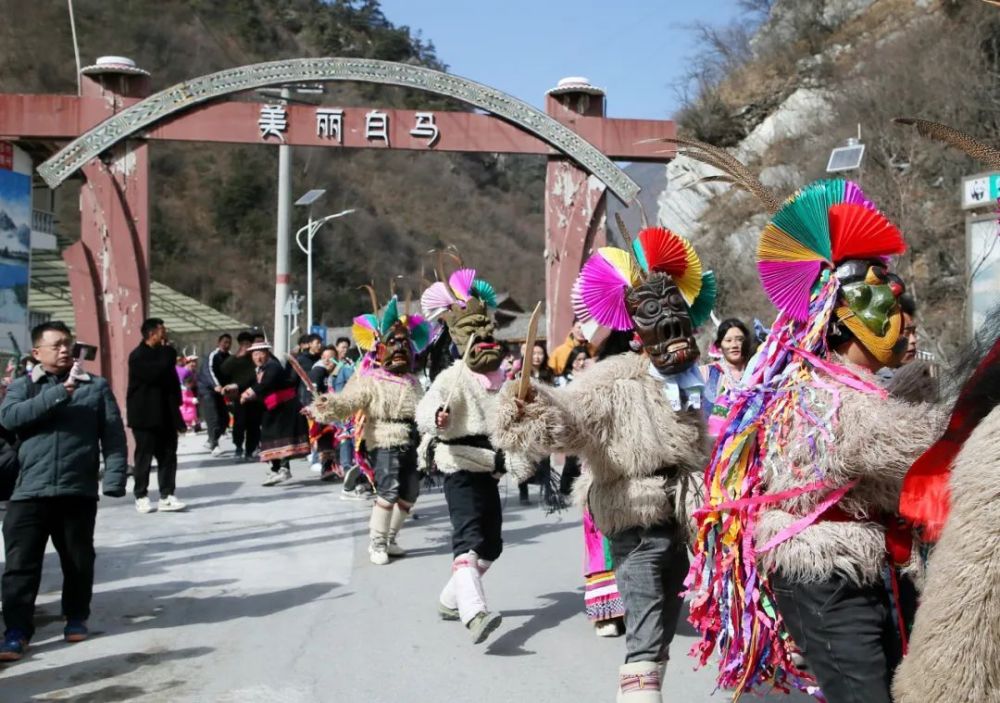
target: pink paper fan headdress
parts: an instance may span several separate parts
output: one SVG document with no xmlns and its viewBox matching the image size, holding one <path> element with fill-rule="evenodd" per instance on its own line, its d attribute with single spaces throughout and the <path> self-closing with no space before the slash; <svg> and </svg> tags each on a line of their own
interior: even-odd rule
<svg viewBox="0 0 1000 703">
<path fill-rule="evenodd" d="M 475 268 L 460 268 L 452 273 L 447 280 L 439 280 L 427 288 L 421 296 L 421 307 L 427 319 L 434 320 L 454 306 L 464 309 L 472 298 L 476 298 L 488 309 L 496 308 L 497 298 L 495 289 L 491 284 L 483 279 L 477 278 Z M 443 277 L 443 271 L 439 275 Z"/>
<path fill-rule="evenodd" d="M 689 241 L 664 228 L 648 227 L 640 231 L 629 252 L 615 247 L 602 247 L 589 258 L 582 268 L 574 286 L 572 300 L 575 314 L 582 320 L 592 320 L 613 330 L 629 330 L 634 327 L 626 305 L 628 291 L 641 284 L 651 273 L 663 273 L 671 276 L 688 305 L 694 326 L 699 326 L 707 320 L 714 305 L 717 289 L 713 272 L 703 272 L 701 262 Z"/>
</svg>

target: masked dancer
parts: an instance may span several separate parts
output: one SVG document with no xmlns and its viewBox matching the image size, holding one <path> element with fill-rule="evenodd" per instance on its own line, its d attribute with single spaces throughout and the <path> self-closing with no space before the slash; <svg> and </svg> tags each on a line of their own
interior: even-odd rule
<svg viewBox="0 0 1000 703">
<path fill-rule="evenodd" d="M 891 257 L 905 251 L 903 235 L 851 182 L 835 178 L 806 185 L 778 208 L 758 240 L 757 263 L 763 287 L 779 313 L 768 338 L 745 371 L 705 475 L 705 504 L 698 512 L 698 531 L 690 575 L 691 621 L 704 636 L 698 649 L 703 662 L 717 649 L 721 656 L 719 686 L 741 693 L 760 685 L 787 689 L 791 684 L 820 694 L 830 703 L 889 703 L 892 673 L 900 659 L 907 625 L 899 607 L 899 568 L 910 560 L 910 532 L 899 524 L 897 503 L 904 474 L 914 458 L 931 443 L 940 424 L 940 413 L 920 401 L 919 367 L 907 366 L 884 389 L 873 374 L 882 367 L 898 365 L 906 348 L 898 299 L 905 287 L 891 267 Z M 793 662 L 793 639 L 815 679 L 815 683 Z"/>
<path fill-rule="evenodd" d="M 616 330 L 634 330 L 642 340 L 642 354 L 626 353 L 600 361 L 564 388 L 554 389 L 533 383 L 526 399 L 518 399 L 515 388 L 503 391 L 496 437 L 498 446 L 534 458 L 555 451 L 579 456 L 588 468 L 574 485 L 574 495 L 591 514 L 595 525 L 608 538 L 618 590 L 624 603 L 627 654 L 618 675 L 618 700 L 633 703 L 659 703 L 662 677 L 682 605 L 681 591 L 688 566 L 685 519 L 680 508 L 688 478 L 703 471 L 707 450 L 701 406 L 704 384 L 696 363 L 700 355 L 693 330 L 708 319 L 717 292 L 713 274 L 703 273 L 700 259 L 688 241 L 663 228 L 642 229 L 630 251 L 609 247 L 601 248 L 585 264 L 575 285 L 574 306 L 578 316 Z"/>
<path fill-rule="evenodd" d="M 430 341 L 430 325 L 421 316 L 404 314 L 394 296 L 380 313 L 372 292 L 375 313 L 355 317 L 352 332 L 356 345 L 367 354 L 341 392 L 319 395 L 308 411 L 320 423 L 346 420 L 359 412 L 364 414 L 364 441 L 369 451 L 374 453 L 374 469 L 376 496 L 369 523 L 370 533 L 369 555 L 372 564 L 387 565 L 391 557 L 404 557 L 405 551 L 398 545 L 398 535 L 419 495 L 420 479 L 417 468 L 417 447 L 419 440 L 415 420 L 416 407 L 422 395 L 420 383 L 414 373 L 414 359 Z"/>
<path fill-rule="evenodd" d="M 481 579 L 501 553 L 501 506 L 497 483 L 506 468 L 503 456 L 495 450 L 491 439 L 495 426 L 496 396 L 504 382 L 501 348 L 495 341 L 492 311 L 496 305 L 496 292 L 488 282 L 477 278 L 474 269 L 458 269 L 445 281 L 443 271 L 439 272 L 440 280 L 429 287 L 422 295 L 421 303 L 426 317 L 443 321 L 451 338 L 462 354 L 461 359 L 437 374 L 417 410 L 417 422 L 423 437 L 421 455 L 428 469 L 434 467 L 445 475 L 444 490 L 452 526 L 453 559 L 450 578 L 439 596 L 438 611 L 444 619 L 461 621 L 470 632 L 474 643 L 482 643 L 501 623 L 501 614 L 489 611 Z"/>
</svg>

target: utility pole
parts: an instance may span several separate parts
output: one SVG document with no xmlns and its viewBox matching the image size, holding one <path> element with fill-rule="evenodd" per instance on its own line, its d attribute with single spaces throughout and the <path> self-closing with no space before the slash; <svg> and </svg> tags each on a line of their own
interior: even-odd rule
<svg viewBox="0 0 1000 703">
<path fill-rule="evenodd" d="M 291 159 L 290 146 L 283 142 L 278 146 L 279 154 L 276 262 L 274 321 L 275 327 L 273 338 L 275 357 L 284 364 L 288 348 L 288 329 L 285 314 L 285 305 L 288 298 L 290 280 L 289 261 L 290 231 L 292 206 L 291 191 Z M 291 94 L 290 89 L 284 86 L 281 90 L 281 100 L 287 105 Z"/>
<path fill-rule="evenodd" d="M 313 316 L 313 267 L 312 244 L 312 239 L 315 232 L 313 224 L 312 207 L 309 208 L 308 231 L 307 264 L 307 295 L 306 332 L 311 334 L 314 317 Z"/>
</svg>

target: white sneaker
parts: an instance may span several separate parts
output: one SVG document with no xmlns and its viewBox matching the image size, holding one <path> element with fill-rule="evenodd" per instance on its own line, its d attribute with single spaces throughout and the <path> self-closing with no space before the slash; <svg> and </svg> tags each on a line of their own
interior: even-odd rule
<svg viewBox="0 0 1000 703">
<path fill-rule="evenodd" d="M 397 557 L 397 558 L 406 556 L 406 551 L 401 547 L 400 547 L 395 538 L 390 538 L 386 546 L 386 551 L 389 557 Z"/>
<path fill-rule="evenodd" d="M 612 619 L 595 623 L 595 632 L 596 636 L 604 638 L 610 638 L 619 637 L 622 633 L 620 626 L 620 621 Z"/>
<path fill-rule="evenodd" d="M 314 473 L 322 473 L 323 465 L 319 462 L 315 462 L 317 463 L 312 463 L 310 467 L 310 471 Z"/>
<path fill-rule="evenodd" d="M 162 497 L 158 504 L 159 511 L 164 512 L 182 511 L 186 508 L 186 504 L 180 501 L 175 497 L 171 495 L 171 496 Z"/>
<path fill-rule="evenodd" d="M 390 560 L 384 544 L 382 545 L 370 545 L 369 550 L 370 560 L 372 564 L 379 565 L 388 565 Z"/>
<path fill-rule="evenodd" d="M 290 469 L 282 467 L 278 472 L 269 472 L 267 477 L 262 484 L 264 486 L 273 486 L 291 479 L 291 474 Z"/>
<path fill-rule="evenodd" d="M 346 501 L 368 501 L 370 494 L 359 486 L 352 490 L 342 490 L 340 498 Z"/>
<path fill-rule="evenodd" d="M 137 498 L 135 502 L 137 512 L 141 514 L 147 514 L 156 510 L 156 507 L 151 502 L 148 497 Z"/>
<path fill-rule="evenodd" d="M 216 457 L 221 456 L 224 452 L 220 445 L 216 445 L 211 451 L 211 456 Z"/>
</svg>

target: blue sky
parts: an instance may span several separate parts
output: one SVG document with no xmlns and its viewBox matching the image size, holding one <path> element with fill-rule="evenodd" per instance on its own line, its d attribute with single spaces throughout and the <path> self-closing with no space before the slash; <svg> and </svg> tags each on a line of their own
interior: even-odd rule
<svg viewBox="0 0 1000 703">
<path fill-rule="evenodd" d="M 382 11 L 393 24 L 407 26 L 435 44 L 438 56 L 456 74 L 497 88 L 542 108 L 545 92 L 564 76 L 583 75 L 608 92 L 608 115 L 616 117 L 666 119 L 679 107 L 674 86 L 696 41 L 689 24 L 698 21 L 721 25 L 738 16 L 737 0 L 617 0 L 490 0 L 381 0 Z"/>
</svg>

